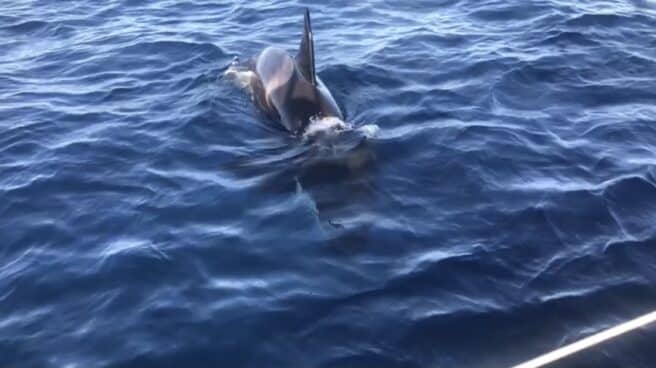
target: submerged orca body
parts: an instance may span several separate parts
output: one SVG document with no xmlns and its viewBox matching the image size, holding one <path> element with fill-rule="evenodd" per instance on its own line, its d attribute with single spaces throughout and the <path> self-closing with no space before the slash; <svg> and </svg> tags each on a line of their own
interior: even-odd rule
<svg viewBox="0 0 656 368">
<path fill-rule="evenodd" d="M 294 57 L 290 56 L 286 51 L 275 47 L 268 47 L 252 60 L 250 68 L 254 75 L 250 83 L 255 104 L 270 118 L 279 122 L 289 131 L 296 134 L 303 132 L 312 117 L 335 117 L 342 120 L 343 116 L 331 94 L 316 74 L 313 41 L 309 12 L 306 8 L 305 15 L 305 27 L 298 54 Z"/>
</svg>

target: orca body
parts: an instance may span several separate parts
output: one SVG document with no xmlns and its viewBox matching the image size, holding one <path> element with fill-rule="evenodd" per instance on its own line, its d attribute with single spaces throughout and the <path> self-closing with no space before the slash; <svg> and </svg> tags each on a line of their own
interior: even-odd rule
<svg viewBox="0 0 656 368">
<path fill-rule="evenodd" d="M 255 104 L 265 115 L 274 120 L 280 122 L 285 129 L 295 134 L 301 134 L 309 124 L 311 118 L 328 118 L 332 117 L 343 120 L 343 115 L 331 94 L 316 74 L 314 52 L 313 37 L 311 27 L 309 10 L 306 9 L 304 32 L 297 55 L 293 57 L 284 50 L 276 47 L 267 47 L 250 62 L 249 69 L 254 73 L 250 81 L 250 86 Z"/>
</svg>

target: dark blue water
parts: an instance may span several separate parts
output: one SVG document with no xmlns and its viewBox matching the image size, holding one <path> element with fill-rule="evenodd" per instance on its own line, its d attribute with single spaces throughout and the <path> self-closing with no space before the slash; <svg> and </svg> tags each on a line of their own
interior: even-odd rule
<svg viewBox="0 0 656 368">
<path fill-rule="evenodd" d="M 656 308 L 656 4 L 652 1 L 333 1 L 320 5 L 294 1 L 14 1 L 0 6 L 0 367 L 507 367 Z M 352 125 L 378 124 L 378 136 L 342 149 L 293 138 L 262 118 L 245 93 L 220 76 L 236 55 L 245 59 L 273 43 L 295 52 L 302 28 L 302 6 L 311 6 L 319 72 Z M 656 330 L 651 327 L 577 355 L 559 367 L 654 367 Z"/>
</svg>

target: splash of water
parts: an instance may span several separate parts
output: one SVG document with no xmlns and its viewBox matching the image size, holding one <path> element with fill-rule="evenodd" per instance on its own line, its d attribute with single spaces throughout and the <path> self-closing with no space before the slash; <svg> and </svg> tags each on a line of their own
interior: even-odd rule
<svg viewBox="0 0 656 368">
<path fill-rule="evenodd" d="M 350 123 L 344 121 L 336 117 L 312 117 L 303 135 L 305 139 L 314 137 L 335 135 L 347 131 L 356 131 L 361 133 L 365 138 L 372 138 L 376 136 L 379 130 L 378 124 L 367 124 L 360 127 L 356 128 Z"/>
<path fill-rule="evenodd" d="M 255 77 L 255 73 L 239 63 L 238 59 L 235 59 L 225 71 L 223 74 L 223 77 L 233 82 L 237 87 L 248 90 L 251 96 L 253 92 L 251 89 L 251 83 L 254 77 Z"/>
<path fill-rule="evenodd" d="M 312 117 L 310 121 L 303 134 L 304 138 L 314 137 L 316 136 L 337 133 L 347 129 L 352 129 L 351 125 L 345 122 L 338 118 L 334 117 Z"/>
</svg>

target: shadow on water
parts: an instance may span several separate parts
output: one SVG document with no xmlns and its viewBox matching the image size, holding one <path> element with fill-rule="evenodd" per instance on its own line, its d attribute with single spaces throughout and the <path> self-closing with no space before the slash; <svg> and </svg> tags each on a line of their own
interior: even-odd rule
<svg viewBox="0 0 656 368">
<path fill-rule="evenodd" d="M 375 142 L 356 130 L 347 130 L 337 134 L 305 139 L 289 136 L 282 133 L 271 137 L 269 143 L 256 148 L 247 155 L 237 158 L 230 166 L 231 173 L 242 179 L 260 177 L 258 188 L 265 194 L 273 194 L 284 197 L 290 196 L 307 200 L 324 232 L 329 238 L 348 227 L 341 219 L 352 214 L 355 207 L 365 204 L 375 194 L 374 179 L 377 164 Z"/>
<path fill-rule="evenodd" d="M 375 137 L 379 129 L 376 124 L 354 124 L 337 119 L 321 118 L 311 121 L 302 136 L 291 135 L 257 109 L 243 99 L 256 121 L 243 121 L 242 117 L 234 117 L 249 126 L 247 136 L 242 137 L 244 145 L 240 154 L 227 164 L 226 170 L 240 181 L 254 184 L 257 189 L 253 195 L 261 197 L 264 204 L 256 208 L 251 208 L 250 214 L 259 233 L 278 233 L 280 228 L 291 227 L 304 241 L 297 246 L 305 247 L 309 243 L 319 242 L 335 245 L 334 249 L 339 251 L 361 249 L 366 242 L 368 230 L 357 215 L 366 212 L 376 194 L 374 185 L 377 162 Z M 246 90 L 241 96 L 248 95 L 249 76 L 236 57 L 230 65 L 226 65 L 219 79 Z M 342 101 L 338 92 L 337 100 Z"/>
</svg>

